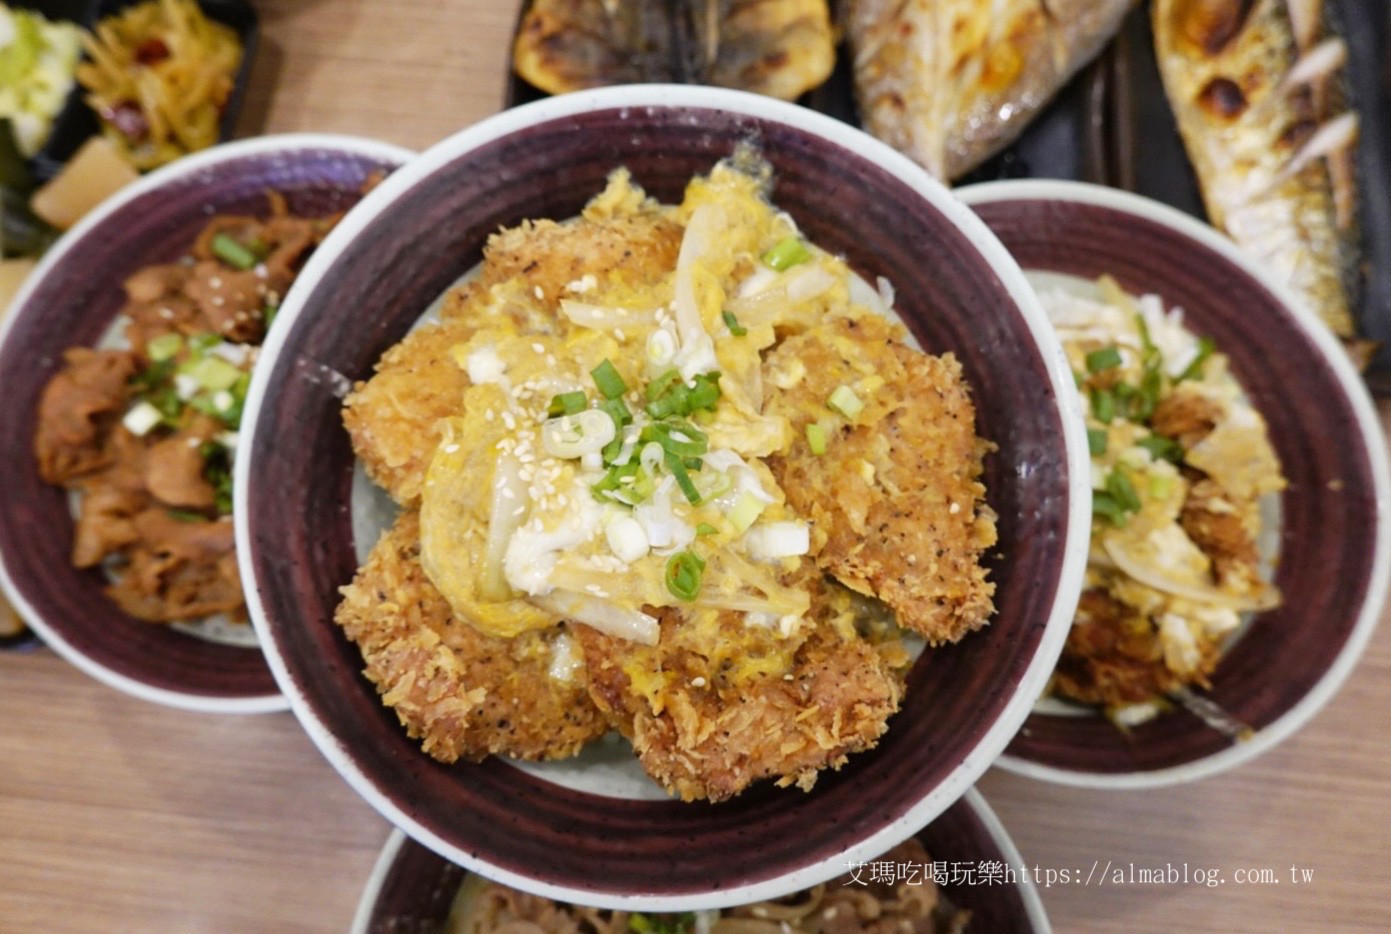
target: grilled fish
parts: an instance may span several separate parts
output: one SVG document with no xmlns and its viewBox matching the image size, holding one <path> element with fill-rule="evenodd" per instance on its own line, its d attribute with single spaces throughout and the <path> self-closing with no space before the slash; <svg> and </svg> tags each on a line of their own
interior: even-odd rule
<svg viewBox="0 0 1391 934">
<path fill-rule="evenodd" d="M 961 176 L 1012 142 L 1054 94 L 1110 41 L 1135 0 L 849 0 L 846 25 L 854 56 L 854 77 L 861 119 L 866 129 L 918 161 L 940 179 L 951 180 Z"/>
<path fill-rule="evenodd" d="M 1155 0 L 1152 10 L 1156 52 L 1166 92 L 1199 182 L 1210 221 L 1291 289 L 1340 337 L 1352 337 L 1355 326 L 1351 311 L 1356 259 L 1352 156 L 1357 134 L 1357 116 L 1346 108 L 1338 72 L 1347 58 L 1342 40 L 1325 35 L 1319 0 Z"/>
<path fill-rule="evenodd" d="M 541 90 L 553 94 L 618 83 L 660 81 L 709 84 L 741 89 L 790 100 L 826 81 L 835 63 L 834 37 L 827 0 L 534 0 L 523 18 L 514 46 L 514 68 L 519 76 Z"/>
</svg>

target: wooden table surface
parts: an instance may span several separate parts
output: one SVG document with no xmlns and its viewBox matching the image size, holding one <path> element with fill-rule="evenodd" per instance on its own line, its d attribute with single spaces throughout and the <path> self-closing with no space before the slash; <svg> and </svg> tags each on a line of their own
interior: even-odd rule
<svg viewBox="0 0 1391 934">
<path fill-rule="evenodd" d="M 243 717 L 197 715 L 137 702 L 84 676 L 45 649 L 0 654 L 0 932 L 344 932 L 388 827 L 326 764 L 289 714 Z M 1058 932 L 1391 930 L 1391 884 L 1387 883 L 1391 802 L 1391 627 L 1382 625 L 1344 689 L 1309 725 L 1280 747 L 1234 773 L 1171 789 L 1103 794 L 1045 785 L 993 770 L 980 783 L 1032 867 L 1078 874 L 1094 864 L 1218 871 L 1222 885 L 1055 885 L 1040 891 Z M 425 146 L 500 109 L 516 0 L 257 0 L 263 35 L 240 135 L 304 129 L 370 135 L 415 148 Z M 1238 885 L 1237 872 L 1272 870 L 1278 883 Z M 1381 406 L 1383 425 L 1391 424 L 1391 406 Z"/>
</svg>

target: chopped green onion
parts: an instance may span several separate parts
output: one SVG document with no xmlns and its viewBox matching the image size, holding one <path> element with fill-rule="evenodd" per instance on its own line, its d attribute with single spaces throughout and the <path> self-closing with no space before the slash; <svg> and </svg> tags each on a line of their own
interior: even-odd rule
<svg viewBox="0 0 1391 934">
<path fill-rule="evenodd" d="M 812 258 L 812 254 L 805 244 L 796 236 L 786 238 L 768 250 L 762 258 L 763 263 L 776 271 L 783 271 L 794 266 L 808 261 Z"/>
<path fill-rule="evenodd" d="M 151 360 L 155 362 L 160 362 L 174 358 L 183 347 L 183 337 L 177 333 L 164 333 L 150 340 L 147 346 L 147 352 Z"/>
<path fill-rule="evenodd" d="M 687 601 L 694 601 L 699 593 L 705 564 L 704 560 L 691 551 L 683 551 L 673 554 L 667 561 L 665 571 L 665 580 L 668 590 L 679 599 Z"/>
<path fill-rule="evenodd" d="M 1153 342 L 1147 321 L 1142 313 L 1136 313 L 1135 318 L 1136 328 L 1140 338 L 1145 357 L 1148 358 L 1151 351 L 1157 351 L 1157 347 Z"/>
<path fill-rule="evenodd" d="M 573 391 L 554 395 L 547 408 L 547 415 L 551 418 L 576 414 L 587 408 L 588 402 L 586 394 L 581 391 Z"/>
<path fill-rule="evenodd" d="M 590 372 L 601 394 L 608 399 L 614 399 L 622 397 L 628 390 L 626 382 L 611 361 L 607 358 Z"/>
<path fill-rule="evenodd" d="M 183 373 L 194 380 L 203 389 L 212 392 L 218 392 L 231 389 L 242 375 L 243 371 L 228 361 L 216 356 L 206 356 L 182 368 Z"/>
<path fill-rule="evenodd" d="M 702 522 L 697 525 L 696 530 L 697 536 L 706 536 L 718 533 L 718 527 L 706 522 Z"/>
<path fill-rule="evenodd" d="M 1142 505 L 1137 492 L 1129 478 L 1119 470 L 1113 470 L 1107 477 L 1105 483 L 1105 490 L 1112 496 L 1119 506 L 1128 512 L 1134 512 L 1139 511 Z"/>
<path fill-rule="evenodd" d="M 271 302 L 267 302 L 262 311 L 264 324 L 268 328 L 271 326 L 279 310 L 279 305 Z"/>
<path fill-rule="evenodd" d="M 1163 500 L 1167 498 L 1172 491 L 1172 479 L 1170 476 L 1161 474 L 1151 474 L 1149 480 L 1149 492 L 1152 499 L 1159 500 Z"/>
<path fill-rule="evenodd" d="M 1115 397 L 1112 391 L 1104 389 L 1095 389 L 1091 390 L 1091 402 L 1093 414 L 1102 424 L 1108 424 L 1115 418 Z"/>
<path fill-rule="evenodd" d="M 192 523 L 205 521 L 206 517 L 202 514 L 197 512 L 179 509 L 167 508 L 166 513 L 169 517 L 177 521 L 185 523 Z"/>
<path fill-rule="evenodd" d="M 727 472 L 713 471 L 702 471 L 698 476 L 696 485 L 701 496 L 701 501 L 705 502 L 718 497 L 729 491 L 733 485 L 733 479 Z"/>
<path fill-rule="evenodd" d="M 678 486 L 687 500 L 693 505 L 698 505 L 701 501 L 701 495 L 690 476 L 689 472 L 679 456 L 668 452 L 665 458 L 665 464 L 675 479 Z"/>
<path fill-rule="evenodd" d="M 672 419 L 667 421 L 649 424 L 643 428 L 639 438 L 642 443 L 654 442 L 661 446 L 666 453 L 682 457 L 698 457 L 707 453 L 709 449 L 708 436 L 688 422 Z"/>
<path fill-rule="evenodd" d="M 211 241 L 211 249 L 215 256 L 234 268 L 244 271 L 252 269 L 261 259 L 250 249 L 224 233 L 217 233 Z"/>
<path fill-rule="evenodd" d="M 599 403 L 598 408 L 612 418 L 617 428 L 621 429 L 633 421 L 632 416 L 622 399 L 606 399 Z"/>
<path fill-rule="evenodd" d="M 1149 452 L 1154 459 L 1171 461 L 1176 464 L 1182 462 L 1185 452 L 1181 445 L 1175 440 L 1159 435 L 1152 435 L 1137 441 L 1138 446 Z"/>
<path fill-rule="evenodd" d="M 206 332 L 191 336 L 188 340 L 189 346 L 195 355 L 201 355 L 206 351 L 222 343 L 222 338 L 219 334 Z"/>
<path fill-rule="evenodd" d="M 1157 369 L 1147 369 L 1142 378 L 1138 395 L 1140 403 L 1138 407 L 1132 406 L 1136 420 L 1146 421 L 1152 416 L 1159 403 L 1163 388 L 1163 374 Z"/>
<path fill-rule="evenodd" d="M 1110 346 L 1086 354 L 1085 362 L 1088 372 L 1093 374 L 1118 367 L 1122 362 L 1122 357 L 1117 347 Z"/>
<path fill-rule="evenodd" d="M 728 515 L 729 520 L 737 533 L 741 534 L 751 527 L 766 507 L 766 503 L 752 493 L 746 490 L 741 495 Z"/>
<path fill-rule="evenodd" d="M 1201 377 L 1205 363 L 1215 350 L 1215 345 L 1212 339 L 1208 337 L 1201 337 L 1198 342 L 1198 349 L 1197 354 L 1175 381 L 1180 382 Z"/>
<path fill-rule="evenodd" d="M 1128 522 L 1128 514 L 1109 493 L 1102 491 L 1095 491 L 1093 495 L 1092 506 L 1093 515 L 1105 518 L 1113 525 L 1117 527 L 1122 527 Z"/>
<path fill-rule="evenodd" d="M 1091 456 L 1101 456 L 1106 453 L 1108 445 L 1108 432 L 1104 429 L 1096 429 L 1088 428 L 1087 433 L 1088 445 Z"/>
<path fill-rule="evenodd" d="M 738 323 L 737 317 L 730 311 L 726 310 L 722 312 L 722 319 L 733 336 L 745 336 L 747 333 L 747 329 Z"/>
<path fill-rule="evenodd" d="M 674 386 L 681 382 L 681 376 L 679 371 L 675 369 L 670 369 L 661 374 L 646 386 L 644 391 L 645 397 L 650 403 L 663 396 Z"/>
<path fill-rule="evenodd" d="M 806 425 L 805 431 L 809 447 L 813 455 L 822 456 L 827 451 L 827 436 L 823 427 L 817 423 L 811 422 Z"/>
<path fill-rule="evenodd" d="M 840 385 L 832 392 L 826 404 L 832 409 L 848 419 L 853 420 L 863 411 L 864 404 L 848 385 Z"/>
<path fill-rule="evenodd" d="M 702 374 L 696 377 L 694 386 L 685 397 L 688 412 L 703 409 L 712 409 L 721 396 L 718 380 L 720 374 L 717 372 L 712 374 Z"/>
</svg>

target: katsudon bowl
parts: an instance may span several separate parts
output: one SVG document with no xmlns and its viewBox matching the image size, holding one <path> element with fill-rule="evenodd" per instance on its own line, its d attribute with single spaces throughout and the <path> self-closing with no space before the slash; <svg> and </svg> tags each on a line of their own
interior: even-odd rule
<svg viewBox="0 0 1391 934">
<path fill-rule="evenodd" d="M 908 837 L 960 797 L 1018 729 L 1054 662 L 1077 598 L 1089 509 L 1084 437 L 1072 406 L 1072 377 L 1019 269 L 982 224 L 909 161 L 849 127 L 799 108 L 733 91 L 638 85 L 570 95 L 508 110 L 436 145 L 372 192 L 322 246 L 280 316 L 248 395 L 247 456 L 237 462 L 238 534 L 251 614 L 274 673 L 311 738 L 350 784 L 411 837 L 456 863 L 516 887 L 565 900 L 612 907 L 698 908 L 776 897 L 824 880 Z M 885 277 L 898 290 L 897 310 L 922 348 L 959 358 L 977 410 L 978 432 L 997 446 L 985 461 L 986 500 L 998 515 L 998 545 L 987 554 L 997 610 L 988 626 L 951 646 L 927 652 L 909 674 L 905 703 L 877 747 L 821 774 L 810 793 L 761 783 L 720 804 L 674 801 L 642 774 L 623 740 L 600 740 L 575 760 L 527 766 L 496 758 L 445 765 L 424 754 L 363 674 L 363 655 L 333 621 L 340 594 L 391 517 L 392 506 L 362 481 L 342 418 L 342 398 L 479 260 L 488 236 L 528 218 L 573 218 L 619 166 L 664 204 L 678 202 L 691 177 L 708 172 L 741 144 L 754 144 L 773 169 L 772 200 L 819 246 L 842 257 L 869 283 Z"/>
<path fill-rule="evenodd" d="M 1077 786 L 1108 788 L 1156 787 L 1199 779 L 1239 766 L 1282 742 L 1309 721 L 1337 692 L 1361 656 L 1383 610 L 1391 564 L 1391 528 L 1386 517 L 1391 495 L 1384 438 L 1373 404 L 1346 352 L 1323 324 L 1284 288 L 1211 228 L 1168 206 L 1132 194 L 1086 184 L 1041 180 L 985 183 L 960 190 L 960 195 L 996 233 L 1040 289 L 1086 297 L 1098 277 L 1111 276 L 1129 295 L 1157 294 L 1166 309 L 1182 309 L 1182 327 L 1212 340 L 1249 403 L 1263 417 L 1287 486 L 1260 502 L 1262 571 L 1281 592 L 1278 606 L 1245 615 L 1230 637 L 1208 685 L 1168 700 L 1166 712 L 1122 729 L 1093 709 L 1045 697 L 999 760 L 1002 768 L 1032 777 Z"/>
<path fill-rule="evenodd" d="M 219 713 L 281 711 L 287 705 L 264 661 L 251 626 L 222 617 L 172 624 L 146 622 L 127 614 L 104 592 L 120 568 L 72 567 L 75 501 L 64 489 L 43 482 L 35 452 L 41 397 L 71 347 L 123 347 L 124 282 L 143 267 L 173 262 L 189 254 L 196 238 L 215 215 L 269 215 L 268 191 L 281 191 L 291 210 L 305 217 L 326 217 L 346 210 L 361 196 L 363 185 L 374 173 L 389 171 L 411 155 L 401 148 L 369 140 L 324 134 L 286 134 L 221 145 L 152 172 L 115 194 L 64 235 L 44 257 L 17 296 L 0 334 L 0 378 L 6 406 L 0 429 L 0 581 L 11 603 L 47 645 L 90 676 L 140 698 L 186 709 Z"/>
</svg>

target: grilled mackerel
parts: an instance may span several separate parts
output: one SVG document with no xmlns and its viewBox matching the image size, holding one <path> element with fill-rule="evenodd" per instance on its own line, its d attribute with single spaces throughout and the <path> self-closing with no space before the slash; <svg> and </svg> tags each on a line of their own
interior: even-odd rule
<svg viewBox="0 0 1391 934">
<path fill-rule="evenodd" d="M 853 52 L 856 93 L 862 122 L 867 130 L 915 159 L 941 180 L 958 178 L 1012 142 L 1039 111 L 1114 35 L 1135 0 L 849 0 L 846 27 Z"/>
<path fill-rule="evenodd" d="M 835 65 L 834 37 L 827 0 L 534 0 L 523 17 L 514 46 L 514 69 L 520 77 L 544 92 L 555 94 L 610 84 L 655 81 L 708 84 L 741 89 L 789 100 L 823 83 Z"/>
<path fill-rule="evenodd" d="M 1339 337 L 1353 336 L 1352 291 L 1356 280 L 1355 191 L 1352 162 L 1358 118 L 1346 109 L 1340 72 L 1348 54 L 1342 40 L 1327 33 L 1319 0 L 1288 3 L 1284 0 L 1154 0 L 1152 11 L 1157 58 L 1167 94 L 1200 186 L 1210 221 L 1298 295 Z"/>
</svg>

